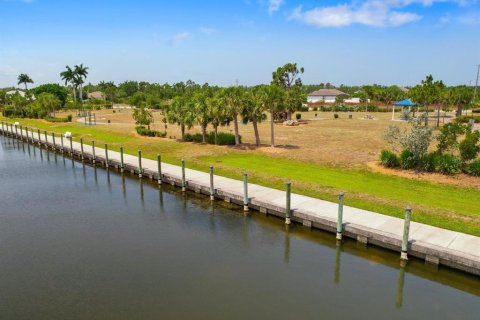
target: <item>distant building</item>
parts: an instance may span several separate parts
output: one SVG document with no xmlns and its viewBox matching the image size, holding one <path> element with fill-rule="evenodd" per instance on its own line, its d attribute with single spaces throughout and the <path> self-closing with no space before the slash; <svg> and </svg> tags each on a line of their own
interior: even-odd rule
<svg viewBox="0 0 480 320">
<path fill-rule="evenodd" d="M 334 103 L 337 97 L 340 96 L 348 97 L 349 96 L 345 93 L 339 90 L 335 89 L 320 89 L 309 94 L 307 99 L 308 103 L 316 103 L 321 102 L 330 103 Z"/>
<path fill-rule="evenodd" d="M 6 92 L 5 94 L 8 95 L 15 95 L 17 92 L 21 97 L 25 98 L 26 96 L 26 92 L 22 90 L 14 89 L 16 90 L 11 90 Z M 33 100 L 35 100 L 35 96 L 32 94 L 30 94 L 30 98 Z"/>
<path fill-rule="evenodd" d="M 103 92 L 99 91 L 95 91 L 95 92 L 88 93 L 87 96 L 88 99 L 105 99 L 105 96 Z"/>
</svg>

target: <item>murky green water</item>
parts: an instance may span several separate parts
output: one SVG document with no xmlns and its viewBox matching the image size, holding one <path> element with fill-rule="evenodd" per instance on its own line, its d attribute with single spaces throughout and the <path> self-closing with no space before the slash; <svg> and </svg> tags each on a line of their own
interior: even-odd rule
<svg viewBox="0 0 480 320">
<path fill-rule="evenodd" d="M 333 235 L 296 226 L 287 231 L 281 220 L 256 213 L 247 218 L 236 208 L 219 202 L 212 206 L 207 198 L 190 194 L 186 196 L 169 187 L 160 188 L 147 182 L 139 183 L 138 179 L 90 167 L 4 137 L 0 137 L 0 319 L 369 319 L 480 319 L 480 279 L 444 268 L 438 270 L 417 260 L 411 260 L 406 268 L 400 268 L 398 254 L 371 247 L 366 248 L 348 240 L 338 248 Z"/>
</svg>

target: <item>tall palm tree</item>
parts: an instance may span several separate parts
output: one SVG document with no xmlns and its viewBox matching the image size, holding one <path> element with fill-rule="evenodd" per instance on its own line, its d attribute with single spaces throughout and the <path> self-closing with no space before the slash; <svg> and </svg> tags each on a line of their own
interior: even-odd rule
<svg viewBox="0 0 480 320">
<path fill-rule="evenodd" d="M 284 90 L 279 86 L 275 84 L 271 84 L 262 88 L 263 93 L 259 96 L 264 106 L 269 109 L 270 115 L 271 140 L 271 147 L 273 148 L 275 147 L 274 132 L 274 118 L 275 112 L 278 112 L 283 106 L 284 94 Z"/>
<path fill-rule="evenodd" d="M 71 83 L 72 84 L 73 92 L 73 98 L 75 102 L 76 100 L 76 87 L 74 83 L 75 75 L 74 71 L 68 66 L 66 66 L 66 70 L 60 73 L 61 79 L 65 81 L 65 85 L 66 87 L 68 83 Z"/>
<path fill-rule="evenodd" d="M 79 85 L 80 100 L 83 101 L 83 85 L 84 81 L 83 80 L 87 78 L 88 72 L 89 67 L 84 67 L 83 64 L 79 64 L 81 65 L 75 65 L 74 68 L 74 72 L 77 79 L 77 82 Z"/>
<path fill-rule="evenodd" d="M 238 115 L 242 113 L 243 104 L 244 88 L 240 87 L 228 87 L 230 88 L 223 89 L 220 93 L 220 99 L 221 103 L 225 105 L 233 119 L 234 124 L 235 140 L 235 144 L 236 146 L 240 145 L 240 139 L 238 121 Z"/>
<path fill-rule="evenodd" d="M 23 84 L 25 85 L 25 89 L 26 91 L 28 90 L 27 83 L 31 83 L 32 84 L 34 83 L 32 79 L 26 74 L 20 74 L 18 77 L 18 85 Z"/>
</svg>

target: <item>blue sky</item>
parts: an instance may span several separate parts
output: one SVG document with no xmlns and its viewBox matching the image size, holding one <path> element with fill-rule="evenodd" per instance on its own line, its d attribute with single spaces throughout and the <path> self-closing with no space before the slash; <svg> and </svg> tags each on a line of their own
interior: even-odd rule
<svg viewBox="0 0 480 320">
<path fill-rule="evenodd" d="M 65 66 L 83 63 L 91 69 L 88 80 L 95 83 L 102 80 L 121 82 L 125 80 L 142 80 L 154 82 L 174 82 L 191 79 L 197 82 L 224 85 L 240 84 L 251 85 L 269 82 L 273 69 L 287 62 L 296 62 L 305 68 L 304 83 L 330 82 L 334 84 L 381 84 L 415 85 L 429 73 L 449 84 L 464 84 L 475 83 L 476 65 L 480 63 L 480 0 L 346 0 L 342 1 L 320 0 L 252 0 L 199 1 L 187 0 L 169 1 L 137 0 L 133 1 L 87 0 L 0 0 L 0 87 L 15 85 L 18 73 L 28 73 L 37 83 L 59 82 L 59 74 Z"/>
</svg>

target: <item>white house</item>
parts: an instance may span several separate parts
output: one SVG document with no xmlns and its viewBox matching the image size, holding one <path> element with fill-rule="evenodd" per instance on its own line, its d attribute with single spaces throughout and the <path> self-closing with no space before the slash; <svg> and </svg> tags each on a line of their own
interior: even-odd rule
<svg viewBox="0 0 480 320">
<path fill-rule="evenodd" d="M 16 90 L 11 90 L 6 92 L 6 95 L 15 95 L 17 92 L 21 97 L 25 98 L 26 96 L 26 92 L 22 90 L 14 89 Z M 32 93 L 30 97 L 33 101 L 34 100 L 36 99 L 34 95 Z"/>
<path fill-rule="evenodd" d="M 320 89 L 309 94 L 307 99 L 308 103 L 314 103 L 321 102 L 330 103 L 334 103 L 337 97 L 340 96 L 348 97 L 349 96 L 345 93 L 339 90 L 335 89 Z"/>
</svg>

